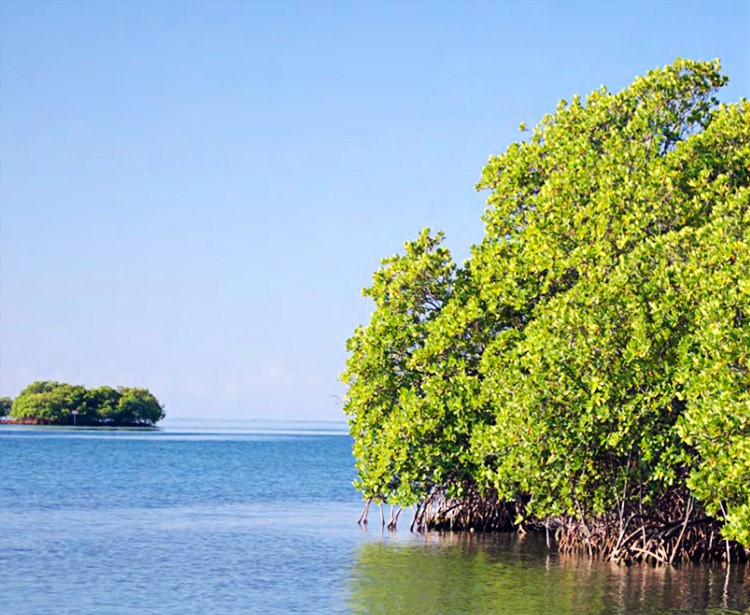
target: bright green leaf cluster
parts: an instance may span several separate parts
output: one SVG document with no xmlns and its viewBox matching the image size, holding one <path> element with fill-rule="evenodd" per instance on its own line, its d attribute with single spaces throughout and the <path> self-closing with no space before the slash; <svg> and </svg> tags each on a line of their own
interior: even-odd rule
<svg viewBox="0 0 750 615">
<path fill-rule="evenodd" d="M 468 485 L 495 490 L 502 499 L 525 502 L 524 513 L 539 519 L 565 515 L 588 519 L 631 508 L 657 508 L 670 493 L 691 493 L 708 512 L 725 522 L 725 536 L 750 544 L 750 104 L 718 106 L 715 95 L 726 82 L 717 62 L 682 61 L 649 73 L 618 94 L 601 89 L 586 98 L 560 103 L 555 114 L 545 117 L 527 141 L 516 143 L 486 164 L 478 188 L 489 191 L 485 237 L 461 268 L 452 264 L 448 252 L 427 231 L 406 247 L 406 254 L 385 260 L 366 293 L 376 302 L 372 320 L 349 340 L 350 359 L 343 379 L 349 386 L 345 404 L 354 437 L 360 489 L 366 497 L 405 504 L 421 501 L 437 486 L 458 497 Z"/>
</svg>

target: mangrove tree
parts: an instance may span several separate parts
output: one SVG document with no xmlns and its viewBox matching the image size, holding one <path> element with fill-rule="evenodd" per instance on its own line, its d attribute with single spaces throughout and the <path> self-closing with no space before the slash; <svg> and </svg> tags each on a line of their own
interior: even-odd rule
<svg viewBox="0 0 750 615">
<path fill-rule="evenodd" d="M 440 235 L 424 231 L 403 254 L 386 259 L 365 294 L 375 302 L 370 324 L 357 329 L 348 343 L 345 410 L 349 418 L 358 473 L 356 485 L 368 502 L 415 507 L 414 526 L 420 529 L 542 529 L 556 538 L 557 548 L 607 557 L 614 561 L 672 563 L 686 559 L 745 560 L 750 548 L 750 104 L 719 104 L 716 95 L 726 83 L 718 62 L 679 61 L 648 73 L 617 94 L 602 88 L 585 97 L 564 101 L 531 132 L 485 165 L 478 188 L 488 191 L 484 237 L 461 266 L 453 263 Z"/>
</svg>

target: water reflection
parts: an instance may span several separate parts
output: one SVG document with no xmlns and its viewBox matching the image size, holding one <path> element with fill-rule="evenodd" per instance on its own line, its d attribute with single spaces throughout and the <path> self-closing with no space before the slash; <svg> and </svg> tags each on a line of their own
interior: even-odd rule
<svg viewBox="0 0 750 615">
<path fill-rule="evenodd" d="M 750 609 L 750 570 L 736 565 L 729 570 L 716 566 L 687 566 L 677 569 L 636 566 L 628 568 L 577 558 L 565 558 L 549 553 L 542 537 L 528 536 L 523 539 L 511 534 L 495 535 L 454 534 L 439 536 L 429 534 L 421 544 L 408 544 L 386 541 L 364 543 L 358 550 L 351 576 L 350 611 L 357 613 L 649 613 L 744 613 Z"/>
</svg>

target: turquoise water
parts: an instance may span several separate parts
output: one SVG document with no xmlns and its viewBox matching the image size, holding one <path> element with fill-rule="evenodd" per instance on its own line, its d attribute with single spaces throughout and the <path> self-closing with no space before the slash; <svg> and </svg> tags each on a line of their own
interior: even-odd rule
<svg viewBox="0 0 750 615">
<path fill-rule="evenodd" d="M 451 535 L 411 535 L 406 521 L 397 533 L 381 532 L 375 516 L 367 532 L 355 525 L 362 503 L 350 484 L 354 477 L 350 440 L 336 424 L 229 423 L 178 424 L 154 433 L 0 427 L 0 612 L 13 614 L 188 613 L 585 613 L 742 612 L 750 607 L 750 579 L 746 568 L 688 567 L 677 570 L 614 567 L 601 563 L 557 558 L 536 537 Z"/>
</svg>

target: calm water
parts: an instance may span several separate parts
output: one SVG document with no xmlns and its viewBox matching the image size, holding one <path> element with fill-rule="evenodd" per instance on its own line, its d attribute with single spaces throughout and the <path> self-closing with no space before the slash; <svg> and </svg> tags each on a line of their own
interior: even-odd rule
<svg viewBox="0 0 750 615">
<path fill-rule="evenodd" d="M 750 605 L 750 575 L 745 568 L 691 567 L 674 570 L 617 567 L 551 555 L 536 537 L 519 540 L 516 536 L 410 535 L 407 521 L 399 532 L 361 531 L 356 524 L 361 502 L 350 484 L 354 477 L 349 438 L 334 424 L 176 424 L 162 431 L 145 433 L 23 429 L 0 426 L 0 612 L 12 614 L 197 613 L 587 613 L 746 612 Z"/>
</svg>

